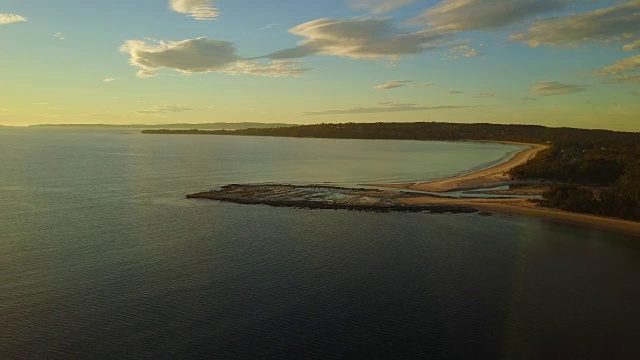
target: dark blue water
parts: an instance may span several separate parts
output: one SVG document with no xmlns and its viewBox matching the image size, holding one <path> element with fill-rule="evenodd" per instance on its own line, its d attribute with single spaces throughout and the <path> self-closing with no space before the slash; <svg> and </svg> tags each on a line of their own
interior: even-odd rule
<svg viewBox="0 0 640 360">
<path fill-rule="evenodd" d="M 501 159 L 518 149 L 491 144 L 213 137 L 148 136 L 110 132 L 31 129 L 0 129 L 0 358 L 9 358 L 385 358 L 637 358 L 640 354 L 637 323 L 640 318 L 640 251 L 635 238 L 524 217 L 502 216 L 355 213 L 343 211 L 317 211 L 240 205 L 184 199 L 184 195 L 230 182 L 259 182 L 278 181 L 355 183 L 368 180 L 391 181 L 447 176 Z"/>
</svg>

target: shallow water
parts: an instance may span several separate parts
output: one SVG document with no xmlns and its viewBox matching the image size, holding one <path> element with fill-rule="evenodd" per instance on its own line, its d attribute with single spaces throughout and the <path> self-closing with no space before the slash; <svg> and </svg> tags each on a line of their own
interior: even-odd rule
<svg viewBox="0 0 640 360">
<path fill-rule="evenodd" d="M 631 358 L 640 356 L 637 338 L 640 266 L 640 252 L 631 237 L 523 217 L 463 215 L 389 214 L 305 210 L 249 206 L 184 199 L 184 195 L 230 183 L 280 182 L 345 184 L 435 179 L 490 165 L 519 149 L 497 144 L 385 141 L 260 138 L 205 136 L 147 136 L 106 131 L 61 129 L 0 129 L 0 346 L 1 358 L 139 358 L 178 357 L 182 358 L 391 357 L 468 358 Z"/>
</svg>

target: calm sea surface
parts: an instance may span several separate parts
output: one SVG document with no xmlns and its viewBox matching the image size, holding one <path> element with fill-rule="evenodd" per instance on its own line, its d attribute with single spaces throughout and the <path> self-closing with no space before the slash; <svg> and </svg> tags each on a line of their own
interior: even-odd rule
<svg viewBox="0 0 640 360">
<path fill-rule="evenodd" d="M 144 136 L 128 130 L 0 129 L 0 359 L 105 358 L 430 358 L 497 358 L 530 359 L 609 358 L 640 358 L 640 249 L 635 238 L 524 217 L 464 215 L 390 214 L 306 210 L 241 205 L 184 199 L 184 195 L 230 183 L 270 182 L 355 184 L 365 182 L 424 180 L 454 175 L 503 160 L 520 148 L 495 144 L 193 136 Z"/>
</svg>

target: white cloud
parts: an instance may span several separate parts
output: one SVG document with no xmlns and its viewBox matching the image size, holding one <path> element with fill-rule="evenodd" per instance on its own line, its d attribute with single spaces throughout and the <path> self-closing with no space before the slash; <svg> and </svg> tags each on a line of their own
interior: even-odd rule
<svg viewBox="0 0 640 360">
<path fill-rule="evenodd" d="M 640 54 L 622 59 L 609 66 L 605 67 L 598 71 L 598 74 L 603 76 L 610 75 L 616 75 L 621 74 L 632 71 L 640 71 Z"/>
<path fill-rule="evenodd" d="M 640 66 L 640 54 L 616 61 L 614 64 L 605 67 L 594 72 L 595 75 L 607 78 L 604 82 L 613 83 L 621 83 L 640 84 Z"/>
<path fill-rule="evenodd" d="M 379 85 L 374 87 L 374 89 L 384 90 L 385 89 L 391 89 L 405 86 L 407 84 L 413 82 L 409 80 L 391 80 L 384 84 Z"/>
<path fill-rule="evenodd" d="M 173 11 L 184 14 L 187 14 L 197 20 L 212 20 L 218 17 L 219 13 L 216 8 L 213 7 L 213 0 L 170 0 L 170 7 Z"/>
<path fill-rule="evenodd" d="M 12 24 L 13 23 L 24 22 L 28 20 L 27 18 L 20 15 L 9 13 L 6 14 L 0 13 L 0 25 Z"/>
<path fill-rule="evenodd" d="M 313 69 L 297 67 L 301 64 L 299 61 L 272 61 L 265 65 L 252 61 L 239 61 L 233 66 L 225 70 L 225 72 L 231 75 L 236 75 L 240 74 L 260 76 L 271 77 L 290 77 L 301 76 Z"/>
<path fill-rule="evenodd" d="M 623 51 L 628 52 L 638 50 L 640 49 L 640 39 L 637 40 L 631 43 L 627 44 L 623 46 Z"/>
<path fill-rule="evenodd" d="M 177 113 L 194 111 L 199 109 L 192 108 L 182 105 L 158 105 L 151 108 L 147 110 L 141 110 L 135 112 L 145 114 L 158 114 Z"/>
<path fill-rule="evenodd" d="M 137 76 L 142 78 L 158 76 L 158 69 L 170 69 L 186 74 L 214 72 L 226 73 L 234 75 L 241 74 L 267 76 L 297 76 L 312 69 L 295 67 L 300 63 L 288 61 L 273 61 L 265 65 L 252 61 L 247 61 L 238 56 L 233 43 L 203 38 L 195 38 L 176 42 L 168 41 L 157 41 L 149 43 L 139 40 L 130 40 L 120 47 L 120 52 L 130 55 L 130 64 L 140 68 Z"/>
<path fill-rule="evenodd" d="M 437 5 L 423 12 L 414 22 L 423 23 L 433 28 L 454 32 L 476 30 L 489 30 L 512 24 L 538 14 L 563 9 L 570 0 L 443 0 Z"/>
<path fill-rule="evenodd" d="M 60 32 L 56 33 L 55 32 L 54 37 L 55 37 L 61 40 L 65 40 L 64 34 Z"/>
<path fill-rule="evenodd" d="M 524 42 L 533 48 L 541 45 L 560 46 L 575 46 L 590 42 L 608 43 L 613 42 L 624 42 L 632 40 L 640 35 L 640 0 L 633 0 L 610 7 L 588 12 L 566 16 L 538 20 L 526 31 L 511 36 L 512 40 Z"/>
<path fill-rule="evenodd" d="M 301 24 L 288 31 L 293 34 L 306 38 L 299 42 L 297 47 L 278 51 L 263 57 L 273 59 L 285 59 L 298 58 L 318 54 L 345 57 L 356 59 L 381 59 L 385 58 L 395 60 L 402 55 L 411 54 L 417 54 L 435 48 L 443 42 L 449 36 L 436 31 L 430 30 L 406 33 L 400 31 L 393 26 L 389 19 L 356 18 L 352 19 L 320 19 Z"/>
<path fill-rule="evenodd" d="M 347 0 L 350 6 L 355 9 L 360 9 L 365 10 L 372 14 L 380 14 L 392 11 L 398 8 L 409 5 L 417 0 Z"/>
<path fill-rule="evenodd" d="M 105 82 L 112 82 L 118 80 L 115 78 L 106 78 L 102 81 Z"/>
<path fill-rule="evenodd" d="M 260 30 L 268 30 L 281 26 L 280 24 L 276 23 L 270 23 L 272 24 L 268 24 L 260 28 Z"/>
<path fill-rule="evenodd" d="M 365 107 L 357 107 L 346 109 L 328 110 L 312 112 L 306 112 L 303 114 L 316 116 L 323 115 L 340 115 L 363 114 L 398 112 L 425 111 L 433 110 L 454 109 L 478 107 L 476 106 L 420 106 L 410 103 L 402 103 L 385 102 L 378 104 L 381 106 Z"/>
<path fill-rule="evenodd" d="M 467 45 L 459 45 L 461 46 L 456 46 L 448 48 L 447 51 L 451 54 L 447 57 L 450 59 L 457 59 L 461 57 L 475 57 L 481 55 L 477 50 Z"/>
<path fill-rule="evenodd" d="M 565 84 L 560 82 L 552 81 L 546 81 L 544 82 L 539 82 L 533 85 L 530 89 L 531 92 L 534 97 L 551 96 L 557 95 L 570 94 L 584 91 L 588 88 L 583 85 Z"/>
</svg>

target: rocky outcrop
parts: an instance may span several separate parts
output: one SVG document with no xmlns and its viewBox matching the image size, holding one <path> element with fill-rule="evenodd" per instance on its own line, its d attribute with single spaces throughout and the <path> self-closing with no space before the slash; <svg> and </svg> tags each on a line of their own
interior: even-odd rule
<svg viewBox="0 0 640 360">
<path fill-rule="evenodd" d="M 401 203 L 398 199 L 426 195 L 397 191 L 370 189 L 362 188 L 358 189 L 316 185 L 301 186 L 297 185 L 243 185 L 233 184 L 222 187 L 221 189 L 187 195 L 191 199 L 208 199 L 250 205 L 266 205 L 278 207 L 288 207 L 309 209 L 342 210 L 377 212 L 423 212 L 445 214 L 476 213 L 477 209 L 469 207 L 450 205 L 408 205 Z"/>
</svg>

